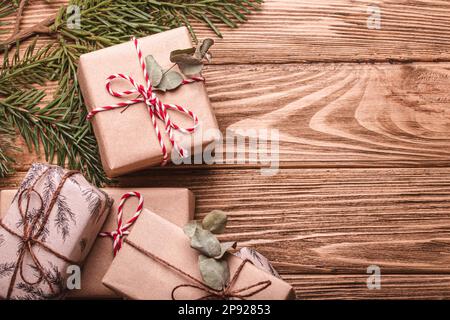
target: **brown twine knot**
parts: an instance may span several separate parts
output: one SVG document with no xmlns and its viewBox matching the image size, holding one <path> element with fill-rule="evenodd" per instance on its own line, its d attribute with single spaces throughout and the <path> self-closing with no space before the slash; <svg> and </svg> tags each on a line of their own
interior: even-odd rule
<svg viewBox="0 0 450 320">
<path fill-rule="evenodd" d="M 193 277 L 188 277 L 193 281 L 200 285 L 184 284 L 176 286 L 172 291 L 172 300 L 176 300 L 175 296 L 175 292 L 179 289 L 185 287 L 195 288 L 207 293 L 208 294 L 198 299 L 199 300 L 206 300 L 217 299 L 228 300 L 234 298 L 244 300 L 249 297 L 253 296 L 269 287 L 271 284 L 271 280 L 261 281 L 249 286 L 234 290 L 232 289 L 236 283 L 238 278 L 242 271 L 242 270 L 246 263 L 251 263 L 251 260 L 245 259 L 241 263 L 231 279 L 225 287 L 224 289 L 220 290 L 213 289 L 202 282 Z"/>
<path fill-rule="evenodd" d="M 8 289 L 6 299 L 10 299 L 18 273 L 26 284 L 33 286 L 39 284 L 44 280 L 48 285 L 53 296 L 55 291 L 53 284 L 41 263 L 33 250 L 33 245 L 38 245 L 43 249 L 66 262 L 74 264 L 76 263 L 45 245 L 40 239 L 44 231 L 51 212 L 64 185 L 67 179 L 79 171 L 68 171 L 61 179 L 58 186 L 54 192 L 45 212 L 43 214 L 44 206 L 44 202 L 41 195 L 35 189 L 36 184 L 49 172 L 50 168 L 48 168 L 39 175 L 31 186 L 21 191 L 18 196 L 18 208 L 22 219 L 23 233 L 20 234 L 10 228 L 0 220 L 0 226 L 11 234 L 17 237 L 21 240 L 21 245 L 18 252 L 18 256 Z M 26 254 L 30 256 L 39 275 L 36 281 L 26 279 L 24 272 L 24 262 Z M 36 195 L 39 202 L 37 209 L 38 214 L 30 215 L 29 210 L 32 194 Z M 26 205 L 24 210 L 23 206 L 23 199 L 26 195 Z"/>
<path fill-rule="evenodd" d="M 172 300 L 176 300 L 175 292 L 180 289 L 186 287 L 198 289 L 206 293 L 206 295 L 197 300 L 204 300 L 221 299 L 228 300 L 232 298 L 243 300 L 256 294 L 268 288 L 272 283 L 270 280 L 262 281 L 256 283 L 239 289 L 233 289 L 246 263 L 251 263 L 251 261 L 247 259 L 243 260 L 237 269 L 232 278 L 228 283 L 225 288 L 221 290 L 217 290 L 210 287 L 203 282 L 199 280 L 175 266 L 146 250 L 140 246 L 127 239 L 123 241 L 146 256 L 181 274 L 195 283 L 196 284 L 182 284 L 177 286 L 173 289 L 171 294 Z"/>
</svg>

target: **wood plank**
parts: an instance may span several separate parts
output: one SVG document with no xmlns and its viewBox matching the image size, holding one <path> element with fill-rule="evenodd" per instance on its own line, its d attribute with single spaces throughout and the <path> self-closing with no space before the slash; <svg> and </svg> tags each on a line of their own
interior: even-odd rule
<svg viewBox="0 0 450 320">
<path fill-rule="evenodd" d="M 284 167 L 394 167 L 447 166 L 450 162 L 450 97 L 448 90 L 450 83 L 450 63 L 415 63 L 410 65 L 373 64 L 313 64 L 210 66 L 206 69 L 207 88 L 222 134 L 227 133 L 249 135 L 248 129 L 279 129 L 279 147 L 268 153 Z M 18 169 L 27 168 L 36 157 L 25 152 L 23 157 L 19 157 Z M 249 152 L 248 147 L 241 157 L 245 164 L 250 164 L 250 153 L 255 157 L 256 150 Z M 55 86 L 49 86 L 49 96 L 54 92 Z"/>
<path fill-rule="evenodd" d="M 283 278 L 295 288 L 298 299 L 312 300 L 351 299 L 419 299 L 423 300 L 450 299 L 450 275 L 431 275 L 415 274 L 413 275 L 381 275 L 381 290 L 369 290 L 366 285 L 367 275 L 283 275 Z"/>
<path fill-rule="evenodd" d="M 374 264 L 380 266 L 383 274 L 450 273 L 450 215 L 450 168 L 408 169 L 284 169 L 272 177 L 262 176 L 260 170 L 254 169 L 229 170 L 225 169 L 197 169 L 177 167 L 173 168 L 157 168 L 146 173 L 120 178 L 118 185 L 125 187 L 189 187 L 197 196 L 197 219 L 213 209 L 222 209 L 230 213 L 230 225 L 225 239 L 239 240 L 240 245 L 251 245 L 271 259 L 278 270 L 285 274 L 365 274 L 368 266 Z M 0 189 L 18 184 L 23 177 L 22 172 L 9 179 L 0 180 Z"/>
<path fill-rule="evenodd" d="M 286 63 L 301 62 L 398 61 L 448 61 L 450 57 L 450 31 L 447 26 L 450 22 L 450 2 L 441 0 L 422 1 L 418 0 L 300 0 L 266 0 L 261 12 L 251 17 L 248 23 L 235 30 L 223 30 L 224 40 L 219 42 L 215 49 L 215 63 Z M 381 29 L 368 29 L 368 20 L 371 16 L 367 9 L 375 6 L 381 10 Z M 199 26 L 202 35 L 213 34 L 203 26 Z"/>
<path fill-rule="evenodd" d="M 317 62 L 322 61 L 332 62 L 367 61 L 450 61 L 450 31 L 448 27 L 450 20 L 450 2 L 443 0 L 321 0 L 266 0 L 260 12 L 251 16 L 248 23 L 235 30 L 224 27 L 220 28 L 225 38 L 218 41 L 214 49 L 214 64 Z M 24 28 L 36 23 L 54 11 L 68 0 L 55 0 L 47 3 L 43 0 L 35 0 L 27 10 L 22 26 Z M 368 6 L 377 6 L 381 11 L 381 29 L 369 29 L 366 22 L 370 17 Z M 203 24 L 194 24 L 200 37 L 213 36 L 212 32 Z"/>
<path fill-rule="evenodd" d="M 282 65 L 210 66 L 206 74 L 208 91 L 220 126 L 223 132 L 227 129 L 232 131 L 250 129 L 278 129 L 280 133 L 280 159 L 282 163 L 305 167 L 374 166 L 422 166 L 426 165 L 445 166 L 449 164 L 450 148 L 450 113 L 448 109 L 450 98 L 447 88 L 450 84 L 450 63 L 416 63 L 411 65 L 369 64 L 346 64 Z"/>
</svg>

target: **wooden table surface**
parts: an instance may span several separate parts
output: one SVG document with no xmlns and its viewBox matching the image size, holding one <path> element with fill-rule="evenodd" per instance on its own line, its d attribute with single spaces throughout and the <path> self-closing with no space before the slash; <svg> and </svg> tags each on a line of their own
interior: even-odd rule
<svg viewBox="0 0 450 320">
<path fill-rule="evenodd" d="M 213 51 L 214 60 L 205 73 L 208 92 L 221 129 L 275 128 L 280 131 L 280 172 L 274 176 L 261 176 L 260 166 L 254 164 L 174 167 L 158 168 L 118 179 L 120 186 L 141 187 L 189 187 L 197 196 L 197 218 L 214 209 L 222 209 L 230 213 L 230 226 L 226 238 L 238 240 L 241 246 L 251 245 L 270 258 L 283 277 L 295 287 L 299 299 L 359 298 L 387 298 L 438 299 L 450 297 L 450 1 L 439 0 L 267 0 L 260 13 L 254 14 L 246 24 L 235 30 L 223 28 L 224 39 L 218 39 Z M 35 0 L 26 11 L 23 27 L 40 21 L 67 1 L 55 0 L 48 4 L 41 0 Z M 17 174 L 0 181 L 0 189 L 17 187 L 29 166 L 38 156 L 24 152 L 16 166 Z M 381 267 L 381 290 L 367 290 L 367 268 L 370 264 Z M 368 5 L 377 5 L 381 10 L 381 29 L 368 29 Z M 213 35 L 206 27 L 197 26 L 200 37 Z"/>
</svg>

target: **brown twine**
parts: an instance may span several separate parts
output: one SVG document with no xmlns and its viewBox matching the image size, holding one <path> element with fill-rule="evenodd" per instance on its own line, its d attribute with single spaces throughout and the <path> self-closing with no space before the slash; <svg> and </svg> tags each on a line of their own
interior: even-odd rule
<svg viewBox="0 0 450 320">
<path fill-rule="evenodd" d="M 8 289 L 6 299 L 10 299 L 18 273 L 23 281 L 29 285 L 38 285 L 43 279 L 47 283 L 52 294 L 56 293 L 42 265 L 33 250 L 33 245 L 38 245 L 48 252 L 68 263 L 75 264 L 76 262 L 72 261 L 68 258 L 60 254 L 47 246 L 39 239 L 48 221 L 51 212 L 67 179 L 73 175 L 79 173 L 78 171 L 69 171 L 63 175 L 58 186 L 53 194 L 49 204 L 43 216 L 36 214 L 31 221 L 28 222 L 27 215 L 31 198 L 31 194 L 36 194 L 39 200 L 39 211 L 43 210 L 44 205 L 42 197 L 35 189 L 36 184 L 49 172 L 50 168 L 48 168 L 39 175 L 31 186 L 21 191 L 18 197 L 18 207 L 23 223 L 23 234 L 21 235 L 10 228 L 0 220 L 0 226 L 13 235 L 21 239 L 22 243 L 18 253 L 18 256 Z M 26 279 L 24 275 L 24 258 L 27 252 L 30 255 L 39 273 L 38 279 L 34 282 Z M 25 210 L 23 210 L 23 198 L 26 193 L 26 203 Z M 41 224 L 38 224 L 40 218 L 42 218 Z M 39 229 L 35 230 L 38 225 Z"/>
<path fill-rule="evenodd" d="M 184 276 L 194 282 L 196 284 L 182 284 L 177 286 L 173 289 L 171 294 L 172 300 L 176 300 L 175 296 L 175 292 L 179 289 L 186 287 L 198 289 L 208 294 L 198 299 L 199 300 L 222 299 L 226 299 L 235 298 L 243 300 L 246 298 L 253 296 L 269 287 L 273 283 L 269 280 L 261 281 L 243 288 L 234 290 L 232 289 L 236 283 L 239 276 L 240 275 L 245 264 L 251 262 L 247 259 L 243 260 L 237 269 L 232 278 L 224 289 L 220 290 L 213 289 L 201 281 L 166 261 L 162 259 L 129 240 L 128 238 L 123 241 L 146 256 L 153 259 L 158 262 Z"/>
</svg>

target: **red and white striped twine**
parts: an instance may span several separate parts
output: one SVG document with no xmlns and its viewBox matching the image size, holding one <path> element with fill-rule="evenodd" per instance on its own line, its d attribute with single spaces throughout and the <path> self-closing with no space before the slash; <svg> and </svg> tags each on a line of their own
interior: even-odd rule
<svg viewBox="0 0 450 320">
<path fill-rule="evenodd" d="M 107 237 L 111 237 L 113 240 L 113 245 L 114 257 L 122 247 L 123 237 L 129 234 L 128 230 L 134 223 L 142 212 L 143 210 L 144 198 L 140 193 L 136 192 L 127 192 L 122 196 L 119 204 L 118 209 L 117 217 L 118 225 L 117 229 L 110 232 L 101 232 L 98 236 Z M 126 202 L 130 197 L 138 197 L 138 205 L 135 214 L 123 225 L 123 208 Z"/>
<path fill-rule="evenodd" d="M 169 155 L 157 123 L 157 119 L 164 121 L 165 130 L 173 147 L 182 158 L 189 156 L 187 150 L 179 145 L 175 140 L 174 135 L 174 130 L 178 131 L 185 134 L 191 134 L 197 127 L 199 123 L 198 117 L 191 111 L 181 106 L 174 104 L 166 104 L 162 103 L 155 93 L 149 76 L 147 72 L 145 60 L 143 56 L 137 39 L 133 37 L 132 40 L 135 46 L 144 76 L 146 84 L 145 86 L 139 84 L 131 77 L 120 73 L 111 75 L 107 78 L 106 89 L 112 96 L 120 98 L 134 94 L 139 93 L 138 96 L 132 99 L 101 107 L 94 109 L 89 113 L 87 118 L 90 119 L 98 113 L 119 108 L 125 108 L 138 103 L 144 103 L 147 105 L 149 114 L 159 142 L 163 155 L 163 160 L 161 165 L 165 165 L 169 159 Z M 194 123 L 194 127 L 184 128 L 180 127 L 171 121 L 168 111 L 179 111 L 192 119 Z M 112 81 L 116 79 L 123 79 L 128 81 L 134 89 L 118 92 L 114 91 L 111 86 Z M 204 81 L 204 77 L 193 77 L 188 79 L 183 80 L 182 85 L 188 84 L 200 81 Z"/>
</svg>

